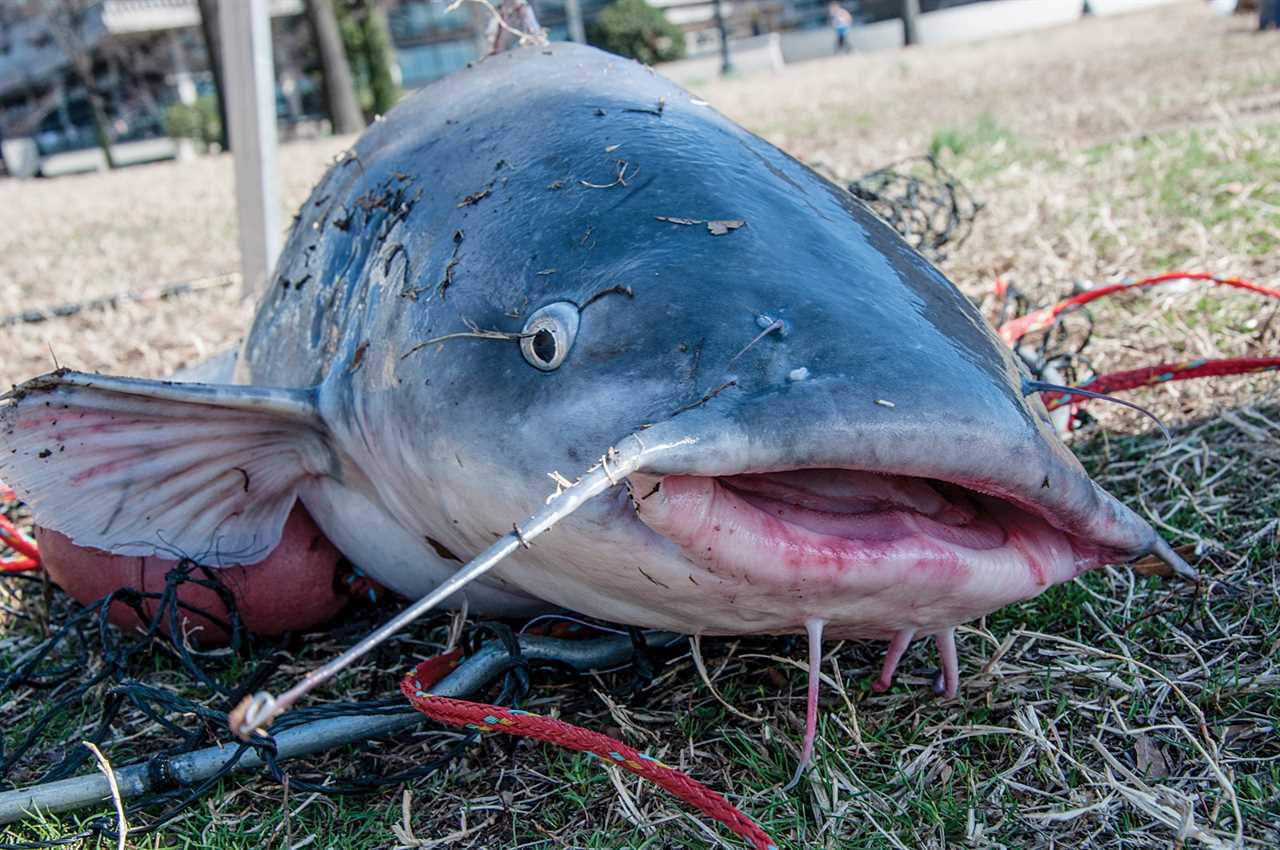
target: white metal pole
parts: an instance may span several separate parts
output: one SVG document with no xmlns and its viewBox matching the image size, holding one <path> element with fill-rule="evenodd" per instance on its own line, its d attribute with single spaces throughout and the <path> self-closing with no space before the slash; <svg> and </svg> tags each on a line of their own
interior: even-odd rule
<svg viewBox="0 0 1280 850">
<path fill-rule="evenodd" d="M 219 4 L 221 37 L 229 138 L 233 154 L 243 293 L 255 298 L 264 289 L 281 246 L 280 186 L 278 173 L 274 70 L 268 0 L 236 0 Z"/>
</svg>

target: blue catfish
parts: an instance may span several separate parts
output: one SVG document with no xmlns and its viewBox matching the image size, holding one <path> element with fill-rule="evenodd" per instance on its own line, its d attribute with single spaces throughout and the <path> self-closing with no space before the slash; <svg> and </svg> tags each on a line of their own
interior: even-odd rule
<svg viewBox="0 0 1280 850">
<path fill-rule="evenodd" d="M 541 537 L 451 598 L 474 612 L 514 616 L 566 610 L 625 624 L 709 635 L 808 633 L 815 654 L 824 634 L 891 642 L 877 687 L 884 688 L 912 638 L 934 635 L 942 657 L 939 691 L 957 692 L 954 627 L 1098 567 L 1153 553 L 1187 576 L 1195 575 L 1143 519 L 1097 486 L 1058 437 L 1022 370 L 972 305 L 943 275 L 848 193 L 643 66 L 586 47 L 560 44 L 499 53 L 405 99 L 338 160 L 302 207 L 238 358 L 218 383 L 164 382 L 57 371 L 15 388 L 0 408 L 0 474 L 29 501 L 37 521 L 85 545 L 122 553 L 181 552 L 211 566 L 245 562 L 272 548 L 298 499 L 341 551 L 378 581 L 410 598 L 424 595 L 546 503 L 549 495 L 618 446 L 638 446 L 619 475 Z"/>
</svg>

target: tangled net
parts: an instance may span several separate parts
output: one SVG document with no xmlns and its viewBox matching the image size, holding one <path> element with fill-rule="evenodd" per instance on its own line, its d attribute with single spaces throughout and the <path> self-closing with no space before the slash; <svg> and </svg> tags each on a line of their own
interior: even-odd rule
<svg viewBox="0 0 1280 850">
<path fill-rule="evenodd" d="M 1003 280 L 996 280 L 995 293 L 1000 305 L 996 326 L 999 337 L 1011 347 L 1033 376 L 1096 393 L 1105 394 L 1175 381 L 1273 371 L 1280 371 L 1280 356 L 1268 355 L 1212 359 L 1200 359 L 1156 364 L 1118 372 L 1099 373 L 1085 353 L 1094 333 L 1094 319 L 1087 306 L 1090 302 L 1116 294 L 1180 282 L 1197 282 L 1254 293 L 1280 301 L 1280 289 L 1237 277 L 1224 277 L 1205 272 L 1172 271 L 1087 289 L 1077 285 L 1069 296 L 1051 305 L 1032 309 L 1028 298 Z M 1071 407 L 1064 424 L 1069 431 L 1090 421 L 1090 417 L 1079 408 L 1090 399 L 1067 391 L 1042 395 L 1048 409 Z"/>
<path fill-rule="evenodd" d="M 125 809 L 131 837 L 159 830 L 215 789 L 249 751 L 256 751 L 274 780 L 285 782 L 272 737 L 256 736 L 246 743 L 233 738 L 228 731 L 228 712 L 245 695 L 259 688 L 300 648 L 298 639 L 259 640 L 247 634 L 236 611 L 234 596 L 214 571 L 187 560 L 168 571 L 163 591 L 152 593 L 123 588 L 83 608 L 60 594 L 54 596 L 42 573 L 6 572 L 0 580 L 0 604 L 7 615 L 49 635 L 22 653 L 0 679 L 0 704 L 6 705 L 6 724 L 0 735 L 0 784 L 25 786 L 56 781 L 78 774 L 93 756 L 81 741 L 109 748 L 116 758 L 145 756 L 156 791 L 134 799 Z M 403 770 L 380 772 L 364 770 L 345 777 L 306 774 L 289 770 L 289 789 L 331 795 L 357 794 L 425 777 L 450 764 L 480 737 L 471 732 L 430 760 Z M 272 728 L 275 733 L 320 719 L 405 713 L 404 700 L 394 697 L 312 705 L 296 709 Z M 217 772 L 197 784 L 181 787 L 164 774 L 167 760 L 217 743 L 233 754 Z M 117 840 L 116 814 L 91 819 L 83 830 L 51 840 L 0 844 L 1 849 L 60 847 L 97 836 Z M 193 647 L 180 630 L 180 611 L 206 618 L 231 636 L 226 647 L 208 651 Z M 516 652 L 501 670 L 496 701 L 519 707 L 529 689 L 528 662 Z M 214 591 L 230 613 L 225 618 L 179 601 L 179 589 L 189 583 Z M 382 613 L 360 606 L 336 627 L 336 638 L 352 641 L 376 625 Z M 147 626 L 131 633 L 107 622 L 112 604 L 131 608 Z M 467 634 L 473 642 L 490 634 L 514 647 L 510 629 L 500 624 L 480 624 Z M 55 630 L 38 621 L 40 607 L 25 604 L 32 595 L 44 595 L 49 618 L 63 621 Z M 448 625 L 437 620 L 418 636 L 438 640 Z M 125 741 L 145 729 L 145 743 L 133 752 Z M 144 678 L 165 680 L 168 686 L 144 683 Z"/>
<path fill-rule="evenodd" d="M 933 155 L 925 155 L 907 159 L 867 173 L 848 184 L 848 191 L 872 209 L 917 250 L 933 261 L 940 262 L 947 258 L 947 249 L 959 247 L 970 235 L 975 220 L 983 206 L 958 179 L 944 168 Z"/>
</svg>

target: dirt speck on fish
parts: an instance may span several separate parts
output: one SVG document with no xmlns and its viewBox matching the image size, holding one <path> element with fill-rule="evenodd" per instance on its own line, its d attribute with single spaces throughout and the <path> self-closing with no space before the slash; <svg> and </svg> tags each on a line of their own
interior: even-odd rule
<svg viewBox="0 0 1280 850">
<path fill-rule="evenodd" d="M 745 220 L 713 220 L 707 222 L 708 231 L 714 236 L 721 236 L 745 226 Z"/>
</svg>

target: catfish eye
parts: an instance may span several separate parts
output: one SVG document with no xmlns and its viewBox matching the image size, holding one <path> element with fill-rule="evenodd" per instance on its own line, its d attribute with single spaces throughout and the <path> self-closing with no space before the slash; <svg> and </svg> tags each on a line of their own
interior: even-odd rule
<svg viewBox="0 0 1280 850">
<path fill-rule="evenodd" d="M 555 302 L 539 309 L 532 314 L 523 329 L 520 343 L 521 351 L 526 361 L 537 369 L 548 371 L 556 370 L 567 356 L 573 344 L 579 325 L 579 310 L 575 304 L 568 302 Z"/>
</svg>

